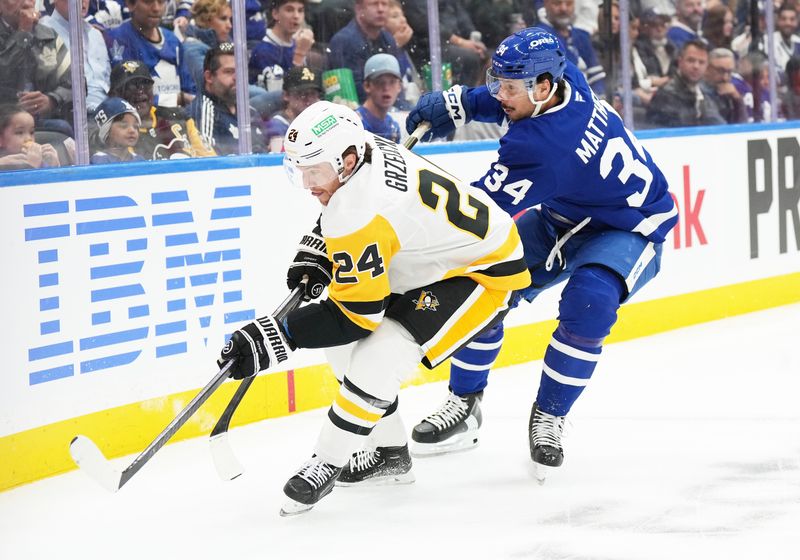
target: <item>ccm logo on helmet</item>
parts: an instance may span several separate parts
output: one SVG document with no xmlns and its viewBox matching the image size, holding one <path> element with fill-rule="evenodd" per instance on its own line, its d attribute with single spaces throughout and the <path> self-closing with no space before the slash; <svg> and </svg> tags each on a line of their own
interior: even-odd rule
<svg viewBox="0 0 800 560">
<path fill-rule="evenodd" d="M 539 39 L 532 40 L 528 48 L 534 48 L 543 44 L 554 44 L 557 42 L 551 37 L 546 36 Z"/>
</svg>

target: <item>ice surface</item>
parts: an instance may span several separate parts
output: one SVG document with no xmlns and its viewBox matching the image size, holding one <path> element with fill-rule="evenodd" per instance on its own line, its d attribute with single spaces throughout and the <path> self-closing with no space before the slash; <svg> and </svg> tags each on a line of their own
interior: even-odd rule
<svg viewBox="0 0 800 560">
<path fill-rule="evenodd" d="M 453 559 L 630 560 L 800 559 L 800 305 L 790 305 L 606 347 L 592 382 L 569 416 L 565 465 L 549 477 L 545 487 L 535 484 L 527 448 L 526 425 L 539 377 L 539 362 L 494 371 L 483 403 L 484 421 L 479 448 L 465 453 L 415 460 L 416 484 L 393 487 L 337 488 L 310 513 L 293 518 L 279 518 L 283 483 L 308 457 L 326 411 L 320 410 L 232 429 L 230 442 L 247 471 L 232 483 L 218 480 L 204 437 L 165 447 L 117 494 L 108 494 L 78 471 L 0 493 L 0 558 L 5 559 L 333 559 Z M 408 428 L 443 402 L 447 386 L 439 383 L 403 390 L 400 409 Z M 113 460 L 116 468 L 124 468 L 134 457 Z"/>
</svg>

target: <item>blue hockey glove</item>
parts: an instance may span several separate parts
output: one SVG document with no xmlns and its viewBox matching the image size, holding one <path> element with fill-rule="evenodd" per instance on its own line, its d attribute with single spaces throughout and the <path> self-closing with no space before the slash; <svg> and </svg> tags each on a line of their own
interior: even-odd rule
<svg viewBox="0 0 800 560">
<path fill-rule="evenodd" d="M 241 379 L 255 375 L 271 366 L 286 360 L 293 349 L 290 344 L 278 321 L 269 314 L 246 325 L 232 334 L 231 338 L 222 350 L 217 364 L 221 366 L 230 359 L 236 360 L 230 371 L 230 378 Z"/>
<path fill-rule="evenodd" d="M 466 88 L 456 85 L 448 90 L 440 92 L 431 92 L 423 94 L 419 99 L 415 108 L 411 110 L 406 120 L 407 133 L 411 134 L 421 122 L 426 121 L 431 124 L 431 131 L 423 137 L 423 141 L 428 141 L 433 138 L 444 137 L 450 134 L 457 128 L 467 123 L 470 118 L 467 112 Z"/>
</svg>

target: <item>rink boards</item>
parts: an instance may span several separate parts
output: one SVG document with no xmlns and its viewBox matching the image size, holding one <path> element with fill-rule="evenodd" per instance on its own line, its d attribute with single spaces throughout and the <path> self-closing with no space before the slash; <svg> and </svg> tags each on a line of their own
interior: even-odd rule
<svg viewBox="0 0 800 560">
<path fill-rule="evenodd" d="M 140 451 L 214 374 L 214 360 L 226 334 L 244 322 L 273 309 L 286 296 L 285 271 L 301 235 L 312 226 L 320 210 L 317 201 L 288 185 L 278 156 L 252 156 L 7 173 L 0 175 L 2 259 L 5 273 L 0 276 L 0 295 L 5 321 L 2 349 L 5 365 L 0 381 L 0 490 L 74 468 L 66 448 L 75 434 L 90 436 L 110 458 Z M 661 274 L 624 308 L 608 342 L 624 340 L 800 300 L 800 146 L 796 123 L 644 132 L 638 135 L 665 173 L 680 211 L 680 222 L 665 246 Z M 319 351 L 296 352 L 284 370 L 260 376 L 233 421 L 236 425 L 327 405 L 338 388 Z M 556 322 L 558 287 L 510 314 L 505 343 L 497 367 L 540 359 Z M 496 141 L 423 146 L 417 150 L 442 167 L 465 179 L 479 177 L 495 157 Z M 176 440 L 208 433 L 236 387 L 228 382 L 176 436 Z M 447 378 L 447 365 L 431 372 L 420 369 L 411 384 Z"/>
</svg>

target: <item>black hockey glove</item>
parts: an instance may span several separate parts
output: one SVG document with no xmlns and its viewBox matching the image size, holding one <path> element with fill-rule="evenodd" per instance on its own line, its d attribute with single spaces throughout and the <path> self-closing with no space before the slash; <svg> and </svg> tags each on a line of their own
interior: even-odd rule
<svg viewBox="0 0 800 560">
<path fill-rule="evenodd" d="M 422 139 L 427 142 L 433 138 L 445 137 L 470 120 L 467 111 L 466 89 L 456 85 L 448 90 L 425 93 L 419 99 L 416 106 L 411 110 L 406 120 L 407 133 L 411 134 L 421 122 L 425 121 L 431 123 L 431 129 Z"/>
<path fill-rule="evenodd" d="M 233 333 L 231 338 L 222 350 L 218 363 L 220 367 L 230 359 L 236 360 L 230 370 L 230 378 L 241 379 L 255 375 L 259 372 L 287 359 L 293 348 L 290 344 L 278 321 L 269 314 L 246 325 Z"/>
<path fill-rule="evenodd" d="M 330 284 L 332 277 L 332 262 L 328 259 L 325 241 L 321 234 L 319 221 L 311 233 L 304 235 L 298 247 L 297 255 L 287 271 L 287 285 L 291 291 L 299 285 L 304 276 L 308 276 L 308 282 L 305 289 L 304 301 L 309 301 L 320 297 L 325 287 Z"/>
</svg>

